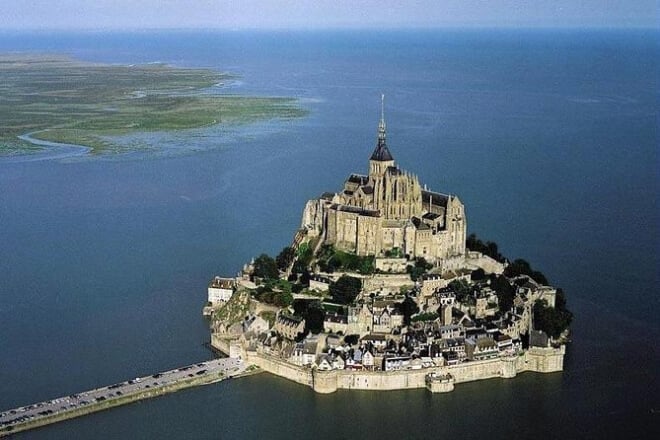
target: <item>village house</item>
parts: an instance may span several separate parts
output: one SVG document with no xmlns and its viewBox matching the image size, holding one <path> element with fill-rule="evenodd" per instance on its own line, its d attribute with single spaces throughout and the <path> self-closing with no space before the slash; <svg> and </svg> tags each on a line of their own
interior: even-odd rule
<svg viewBox="0 0 660 440">
<path fill-rule="evenodd" d="M 482 337 L 477 339 L 473 338 L 469 338 L 465 340 L 465 352 L 468 360 L 483 360 L 497 357 L 499 353 L 496 342 L 492 338 L 486 337 Z"/>
<path fill-rule="evenodd" d="M 310 276 L 309 285 L 309 289 L 313 291 L 320 292 L 327 292 L 331 283 L 330 279 L 321 275 L 315 274 Z"/>
<path fill-rule="evenodd" d="M 217 276 L 209 283 L 207 292 L 208 296 L 208 302 L 214 305 L 228 301 L 231 297 L 234 291 L 235 285 L 235 280 L 232 278 L 224 278 Z"/>
<path fill-rule="evenodd" d="M 281 309 L 277 314 L 273 329 L 278 335 L 291 340 L 295 340 L 299 333 L 303 333 L 305 326 L 305 320 L 297 316 L 290 315 Z"/>
<path fill-rule="evenodd" d="M 316 366 L 317 364 L 317 369 L 323 371 L 328 371 L 333 369 L 333 363 L 331 358 L 330 355 L 324 354 L 322 354 L 317 357 Z"/>
<path fill-rule="evenodd" d="M 362 356 L 362 363 L 364 367 L 365 368 L 369 369 L 373 369 L 374 365 L 374 358 L 373 354 L 369 351 L 365 350 Z"/>
<path fill-rule="evenodd" d="M 387 344 L 387 339 L 385 335 L 381 334 L 367 334 L 360 339 L 363 344 L 370 344 L 378 351 L 382 351 L 386 348 Z"/>
<path fill-rule="evenodd" d="M 382 367 L 383 371 L 388 371 L 408 369 L 412 360 L 411 356 L 385 356 L 383 359 L 383 363 Z"/>
<path fill-rule="evenodd" d="M 302 363 L 303 367 L 307 365 L 313 367 L 316 363 L 317 356 L 319 353 L 319 342 L 317 336 L 309 335 L 303 342 Z"/>
</svg>

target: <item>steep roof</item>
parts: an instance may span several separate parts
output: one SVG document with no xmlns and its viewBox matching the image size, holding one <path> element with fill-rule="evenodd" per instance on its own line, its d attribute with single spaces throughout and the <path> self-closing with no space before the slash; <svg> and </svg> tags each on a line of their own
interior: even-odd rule
<svg viewBox="0 0 660 440">
<path fill-rule="evenodd" d="M 431 229 L 430 226 L 423 222 L 418 218 L 416 217 L 412 217 L 411 220 L 413 224 L 417 230 L 427 230 Z"/>
<path fill-rule="evenodd" d="M 347 180 L 352 183 L 355 183 L 359 185 L 364 185 L 368 183 L 369 177 L 364 175 L 355 174 L 351 174 Z"/>
<path fill-rule="evenodd" d="M 394 160 L 389 150 L 386 145 L 385 138 L 379 138 L 377 145 L 375 149 L 370 158 L 370 160 L 381 161 L 392 161 Z"/>
<path fill-rule="evenodd" d="M 422 202 L 428 204 L 429 199 L 431 199 L 431 203 L 435 206 L 441 206 L 446 208 L 448 202 L 449 196 L 447 195 L 431 191 L 422 190 Z"/>
<path fill-rule="evenodd" d="M 394 160 L 389 150 L 386 145 L 386 126 L 384 112 L 384 95 L 381 95 L 381 117 L 378 128 L 378 140 L 376 148 L 371 156 L 370 160 L 379 161 L 392 161 Z"/>
<path fill-rule="evenodd" d="M 379 211 L 366 209 L 356 206 L 337 204 L 332 204 L 329 208 L 333 210 L 348 212 L 366 216 L 373 217 L 379 217 L 380 215 Z"/>
</svg>

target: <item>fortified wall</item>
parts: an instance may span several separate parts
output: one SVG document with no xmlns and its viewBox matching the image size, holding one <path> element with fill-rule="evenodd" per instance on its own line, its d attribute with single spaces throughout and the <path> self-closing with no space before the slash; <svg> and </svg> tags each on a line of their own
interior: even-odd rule
<svg viewBox="0 0 660 440">
<path fill-rule="evenodd" d="M 427 376 L 432 373 L 441 376 L 450 376 L 453 384 L 495 378 L 514 378 L 520 373 L 528 371 L 540 373 L 549 373 L 562 371 L 565 346 L 559 348 L 532 348 L 521 355 L 464 363 L 456 365 L 412 370 L 384 371 L 364 371 L 336 370 L 324 371 L 296 365 L 275 357 L 254 351 L 242 351 L 247 363 L 255 365 L 270 373 L 310 387 L 319 393 L 331 393 L 341 389 L 346 389 L 378 391 L 427 388 Z M 211 340 L 214 347 L 224 351 L 223 347 L 228 349 L 226 344 L 215 345 L 222 340 Z"/>
</svg>

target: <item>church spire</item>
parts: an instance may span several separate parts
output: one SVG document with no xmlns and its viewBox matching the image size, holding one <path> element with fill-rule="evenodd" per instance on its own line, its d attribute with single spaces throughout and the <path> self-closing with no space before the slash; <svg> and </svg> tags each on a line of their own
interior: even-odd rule
<svg viewBox="0 0 660 440">
<path fill-rule="evenodd" d="M 381 96 L 381 117 L 378 128 L 378 140 L 376 148 L 373 153 L 371 157 L 371 161 L 393 161 L 393 158 L 389 150 L 386 145 L 386 127 L 384 115 L 384 93 Z"/>
<path fill-rule="evenodd" d="M 384 94 L 381 94 L 381 118 L 379 123 L 378 132 L 378 138 L 380 144 L 381 139 L 384 143 L 385 142 L 386 132 L 386 126 L 384 114 Z"/>
</svg>

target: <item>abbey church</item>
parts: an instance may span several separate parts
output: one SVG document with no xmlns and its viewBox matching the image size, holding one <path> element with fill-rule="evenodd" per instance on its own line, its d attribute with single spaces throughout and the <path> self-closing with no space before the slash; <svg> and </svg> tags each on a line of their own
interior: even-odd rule
<svg viewBox="0 0 660 440">
<path fill-rule="evenodd" d="M 386 126 L 383 111 L 378 129 L 377 145 L 370 158 L 368 175 L 354 174 L 349 176 L 340 192 L 334 193 L 325 193 L 318 199 L 308 201 L 303 214 L 302 227 L 308 237 L 320 236 L 323 244 L 330 244 L 338 249 L 364 256 L 406 255 L 411 258 L 422 257 L 433 263 L 465 255 L 466 227 L 464 206 L 457 197 L 428 190 L 420 185 L 417 176 L 401 169 L 397 166 L 386 142 Z"/>
</svg>

